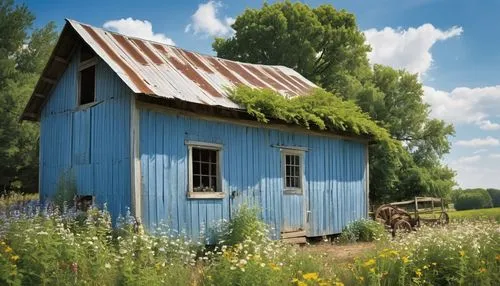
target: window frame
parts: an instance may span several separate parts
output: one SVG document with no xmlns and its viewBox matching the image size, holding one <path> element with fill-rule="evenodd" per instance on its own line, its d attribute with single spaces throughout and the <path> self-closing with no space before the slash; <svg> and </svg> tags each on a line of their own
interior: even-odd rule
<svg viewBox="0 0 500 286">
<path fill-rule="evenodd" d="M 282 175 L 283 193 L 287 194 L 304 195 L 304 164 L 305 152 L 304 150 L 288 149 L 281 149 L 281 161 Z M 299 177 L 300 181 L 299 183 L 299 187 L 286 187 L 286 155 L 298 156 L 300 161 L 299 164 Z"/>
<path fill-rule="evenodd" d="M 187 197 L 191 199 L 222 199 L 226 196 L 222 185 L 222 163 L 223 165 L 222 157 L 223 145 L 214 143 L 201 142 L 197 141 L 185 141 L 185 145 L 187 145 L 188 149 L 188 184 Z M 214 192 L 199 192 L 193 191 L 193 154 L 192 152 L 193 148 L 201 149 L 212 150 L 216 151 L 217 160 L 216 173 L 216 182 L 217 190 Z"/>
<path fill-rule="evenodd" d="M 79 63 L 78 69 L 77 82 L 77 106 L 79 109 L 83 109 L 91 107 L 97 104 L 96 95 L 96 89 L 97 89 L 96 85 L 97 71 L 96 67 L 97 67 L 98 60 L 97 56 L 94 56 L 94 57 Z M 82 81 L 81 79 L 83 70 L 93 67 L 94 67 L 94 94 L 93 101 L 83 104 L 81 104 L 81 85 Z"/>
</svg>

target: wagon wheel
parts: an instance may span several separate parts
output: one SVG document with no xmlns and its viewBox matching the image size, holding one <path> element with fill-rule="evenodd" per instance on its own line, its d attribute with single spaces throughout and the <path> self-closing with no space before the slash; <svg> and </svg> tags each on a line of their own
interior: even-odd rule
<svg viewBox="0 0 500 286">
<path fill-rule="evenodd" d="M 393 227 L 392 234 L 394 236 L 399 232 L 404 232 L 408 233 L 412 231 L 412 228 L 409 222 L 405 220 L 400 220 L 396 221 Z"/>
<path fill-rule="evenodd" d="M 446 212 L 442 212 L 440 215 L 438 220 L 440 225 L 445 225 L 449 223 L 449 216 Z"/>
<path fill-rule="evenodd" d="M 392 206 L 388 205 L 381 205 L 377 210 L 375 214 L 375 220 L 386 225 L 386 226 L 390 226 L 390 222 L 394 212 L 394 208 Z"/>
</svg>

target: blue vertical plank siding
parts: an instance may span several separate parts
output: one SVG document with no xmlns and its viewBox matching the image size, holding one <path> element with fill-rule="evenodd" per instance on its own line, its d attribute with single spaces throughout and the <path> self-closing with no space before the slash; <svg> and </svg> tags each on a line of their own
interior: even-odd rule
<svg viewBox="0 0 500 286">
<path fill-rule="evenodd" d="M 40 141 L 40 183 L 42 199 L 50 199 L 56 192 L 58 182 L 64 174 L 70 174 L 75 178 L 78 194 L 87 195 L 94 195 L 98 204 L 107 204 L 107 208 L 115 218 L 120 214 L 124 214 L 131 203 L 130 183 L 131 165 L 130 139 L 131 103 L 133 94 L 110 68 L 102 60 L 96 64 L 95 105 L 88 107 L 79 107 L 77 102 L 79 52 L 77 51 L 71 59 L 70 63 L 51 94 L 42 111 L 40 121 L 41 130 Z"/>
<path fill-rule="evenodd" d="M 256 205 L 262 209 L 262 218 L 278 233 L 303 227 L 309 237 L 339 233 L 348 222 L 367 216 L 366 187 L 366 144 L 358 142 L 308 133 L 286 131 L 255 126 L 242 125 L 234 122 L 204 119 L 149 109 L 141 105 L 138 112 L 140 173 L 136 173 L 141 182 L 140 197 L 143 223 L 150 228 L 162 222 L 194 238 L 208 232 L 222 219 L 230 219 L 232 214 L 243 204 Z M 132 187 L 131 144 L 132 108 L 135 97 L 133 93 L 103 61 L 96 64 L 96 100 L 94 106 L 78 107 L 77 94 L 79 53 L 76 52 L 43 108 L 41 115 L 40 160 L 40 186 L 42 199 L 49 199 L 54 196 L 61 176 L 70 173 L 74 176 L 79 194 L 94 195 L 98 204 L 106 204 L 114 218 L 131 207 Z M 222 160 L 222 188 L 226 196 L 222 199 L 188 199 L 188 148 L 185 140 L 220 144 Z M 304 162 L 303 195 L 283 195 L 282 151 L 278 146 L 294 146 L 306 148 L 303 158 Z"/>
<path fill-rule="evenodd" d="M 244 203 L 258 205 L 262 210 L 262 217 L 279 234 L 289 221 L 304 220 L 306 210 L 310 210 L 305 227 L 308 236 L 318 236 L 339 233 L 347 223 L 366 216 L 365 144 L 329 137 L 281 131 L 273 129 L 252 127 L 230 123 L 190 117 L 141 107 L 139 114 L 140 133 L 139 137 L 139 150 L 141 163 L 143 220 L 146 226 L 153 227 L 161 222 L 169 223 L 173 228 L 182 231 L 195 238 L 208 231 L 221 219 L 230 219 L 231 213 Z M 186 194 L 188 190 L 188 148 L 185 141 L 195 141 L 222 144 L 222 180 L 225 197 L 221 199 L 189 199 Z M 292 195 L 283 195 L 282 163 L 280 146 L 296 146 L 308 148 L 304 155 L 304 196 Z"/>
</svg>

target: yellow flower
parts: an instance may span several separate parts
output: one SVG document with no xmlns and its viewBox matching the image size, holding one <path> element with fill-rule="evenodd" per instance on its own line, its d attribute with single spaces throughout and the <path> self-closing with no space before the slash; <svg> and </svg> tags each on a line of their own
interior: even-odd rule
<svg viewBox="0 0 500 286">
<path fill-rule="evenodd" d="M 15 261 L 19 260 L 19 256 L 17 255 L 13 255 L 12 257 L 11 255 L 11 259 L 13 262 L 17 262 Z"/>
<path fill-rule="evenodd" d="M 297 278 L 293 278 L 292 281 L 294 283 L 298 282 L 299 280 Z"/>
<path fill-rule="evenodd" d="M 371 268 L 370 267 L 369 272 L 374 273 L 375 273 L 375 268 Z"/>
<path fill-rule="evenodd" d="M 305 282 L 299 281 L 297 283 L 298 286 L 307 286 L 307 284 Z"/>
<path fill-rule="evenodd" d="M 461 250 L 459 253 L 461 257 L 465 256 L 465 251 Z"/>
<path fill-rule="evenodd" d="M 369 266 L 375 265 L 376 262 L 375 259 L 371 259 L 367 260 L 363 265 L 366 267 L 370 267 Z"/>
<path fill-rule="evenodd" d="M 340 282 L 337 281 L 337 283 L 336 281 L 334 285 L 337 286 L 344 286 L 344 283 Z M 326 282 L 325 285 L 327 285 Z M 321 283 L 320 284 L 321 286 Z"/>
<path fill-rule="evenodd" d="M 421 269 L 417 269 L 415 272 L 415 274 L 418 276 L 416 277 L 421 277 L 422 275 Z"/>
<path fill-rule="evenodd" d="M 6 244 L 4 241 L 0 241 L 0 245 L 2 245 L 2 246 Z"/>
<path fill-rule="evenodd" d="M 271 269 L 277 271 L 281 269 L 275 264 L 274 263 L 270 263 L 269 265 Z"/>
<path fill-rule="evenodd" d="M 404 264 L 407 264 L 409 262 L 409 258 L 406 256 L 402 256 L 401 259 Z"/>
<path fill-rule="evenodd" d="M 438 264 L 435 262 L 430 263 L 434 266 L 436 266 Z"/>
<path fill-rule="evenodd" d="M 426 269 L 428 269 L 428 267 L 429 266 L 425 265 L 423 267 L 424 271 Z"/>
<path fill-rule="evenodd" d="M 483 273 L 487 272 L 487 269 L 483 267 L 479 269 L 479 273 Z"/>
<path fill-rule="evenodd" d="M 360 277 L 362 276 L 356 278 L 359 279 L 357 280 L 364 281 L 364 277 Z"/>
<path fill-rule="evenodd" d="M 303 278 L 307 280 L 317 280 L 319 277 L 318 273 L 314 272 L 315 273 L 307 273 L 303 275 Z"/>
<path fill-rule="evenodd" d="M 496 258 L 497 261 L 500 260 L 500 254 L 498 254 L 497 253 Z"/>
<path fill-rule="evenodd" d="M 12 248 L 8 246 L 7 246 L 4 251 L 7 253 L 8 253 L 12 252 Z"/>
</svg>

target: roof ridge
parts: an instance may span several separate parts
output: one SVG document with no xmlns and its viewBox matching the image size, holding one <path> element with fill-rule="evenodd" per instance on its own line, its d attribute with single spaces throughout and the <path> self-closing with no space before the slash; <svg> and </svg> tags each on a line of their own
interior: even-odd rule
<svg viewBox="0 0 500 286">
<path fill-rule="evenodd" d="M 283 65 L 275 65 L 265 64 L 251 63 L 247 62 L 228 59 L 219 57 L 215 55 L 211 55 L 203 53 L 196 51 L 189 50 L 175 45 L 171 45 L 153 40 L 129 35 L 100 27 L 98 27 L 69 18 L 64 19 L 72 25 L 73 23 L 86 26 L 106 32 L 113 34 L 120 35 L 128 38 L 133 39 L 139 40 L 161 45 L 166 46 L 186 52 L 194 53 L 200 56 L 213 58 L 226 61 L 229 61 L 240 64 L 254 65 L 272 67 L 280 67 L 292 70 L 292 71 L 296 72 L 294 69 Z"/>
</svg>

